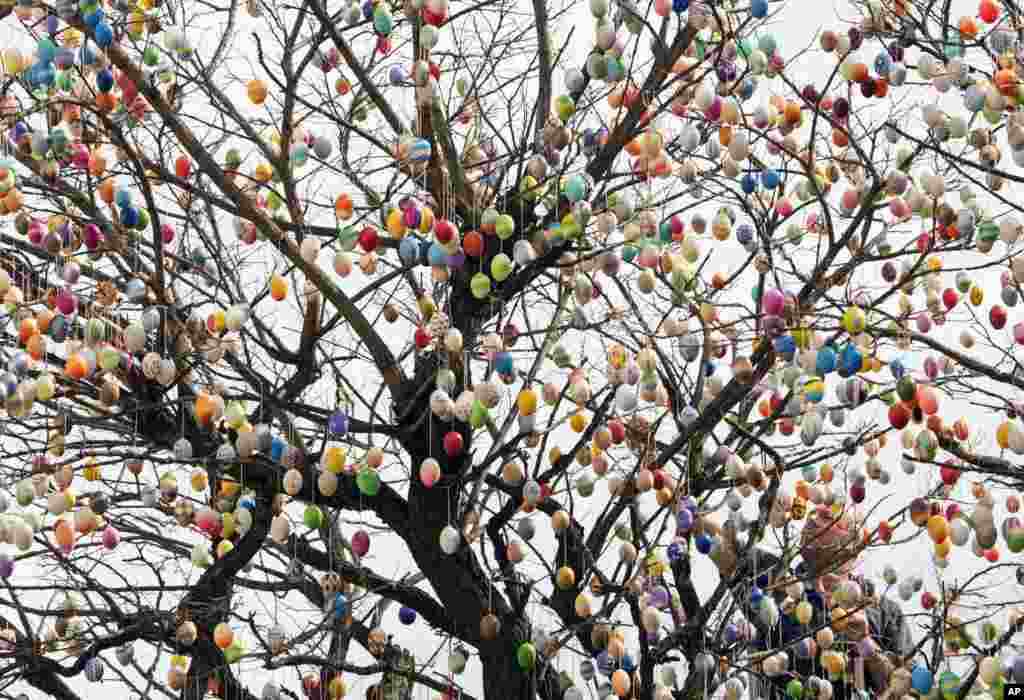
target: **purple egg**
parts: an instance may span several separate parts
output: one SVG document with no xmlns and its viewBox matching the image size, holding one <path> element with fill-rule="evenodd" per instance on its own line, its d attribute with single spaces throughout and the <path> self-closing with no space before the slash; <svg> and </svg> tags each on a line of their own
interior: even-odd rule
<svg viewBox="0 0 1024 700">
<path fill-rule="evenodd" d="M 405 82 L 406 78 L 406 74 L 404 68 L 398 65 L 393 65 L 389 71 L 389 79 L 392 84 L 399 84 Z"/>
<path fill-rule="evenodd" d="M 349 419 L 346 411 L 339 409 L 330 416 L 329 423 L 329 428 L 330 432 L 341 435 L 348 433 Z"/>
<path fill-rule="evenodd" d="M 693 525 L 693 513 L 688 509 L 681 509 L 677 516 L 677 530 L 684 533 L 689 531 Z"/>
<path fill-rule="evenodd" d="M 73 314 L 77 309 L 78 302 L 76 297 L 71 290 L 65 288 L 58 293 L 56 301 L 57 308 L 62 314 L 67 315 Z"/>
<path fill-rule="evenodd" d="M 738 641 L 740 635 L 738 626 L 733 623 L 729 623 L 725 630 L 725 638 L 728 644 L 733 644 Z"/>
<path fill-rule="evenodd" d="M 74 262 L 68 262 L 63 268 L 61 272 L 63 280 L 68 284 L 75 284 L 80 279 L 80 266 Z"/>
<path fill-rule="evenodd" d="M 87 224 L 83 231 L 83 237 L 86 247 L 90 250 L 94 250 L 100 246 L 104 238 L 103 234 L 99 227 L 94 224 Z"/>
<path fill-rule="evenodd" d="M 458 253 L 446 257 L 446 265 L 454 269 L 460 269 L 465 265 L 466 257 L 464 253 L 460 250 Z"/>
<path fill-rule="evenodd" d="M 0 554 L 0 578 L 6 579 L 12 577 L 14 566 L 14 561 L 8 554 Z"/>
<path fill-rule="evenodd" d="M 662 586 L 655 586 L 651 591 L 649 595 L 649 601 L 651 605 L 659 609 L 663 609 L 669 606 L 670 598 L 668 591 Z"/>
</svg>

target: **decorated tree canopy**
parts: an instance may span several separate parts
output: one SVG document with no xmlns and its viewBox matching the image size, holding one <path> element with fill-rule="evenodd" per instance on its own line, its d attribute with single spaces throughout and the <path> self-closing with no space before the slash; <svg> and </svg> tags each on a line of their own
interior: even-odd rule
<svg viewBox="0 0 1024 700">
<path fill-rule="evenodd" d="M 0 696 L 19 698 L 154 698 L 440 700 L 1001 699 L 1024 678 L 1021 490 L 1024 486 L 1024 240 L 1024 17 L 1018 0 L 841 0 L 825 6 L 795 0 L 365 1 L 1 0 L 0 12 Z"/>
</svg>

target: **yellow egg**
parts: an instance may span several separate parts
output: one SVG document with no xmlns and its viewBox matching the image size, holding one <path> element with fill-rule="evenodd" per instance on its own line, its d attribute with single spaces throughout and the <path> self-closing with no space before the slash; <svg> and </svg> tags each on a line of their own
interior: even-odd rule
<svg viewBox="0 0 1024 700">
<path fill-rule="evenodd" d="M 996 440 L 1001 449 L 1009 449 L 1009 440 L 1010 422 L 1003 422 L 998 428 L 996 434 Z"/>
<path fill-rule="evenodd" d="M 570 426 L 574 432 L 579 433 L 583 432 L 587 423 L 586 418 L 579 412 L 573 414 L 570 420 Z"/>
<path fill-rule="evenodd" d="M 347 456 L 347 453 L 344 447 L 336 446 L 332 446 L 327 449 L 324 455 L 324 465 L 327 470 L 335 474 L 341 473 L 344 469 Z"/>
<path fill-rule="evenodd" d="M 527 388 L 522 390 L 517 397 L 517 408 L 520 415 L 527 416 L 535 413 L 537 405 L 537 395 L 535 391 Z"/>
<path fill-rule="evenodd" d="M 272 167 L 267 163 L 260 163 L 256 168 L 254 178 L 261 183 L 265 183 L 271 180 L 273 173 Z"/>
<path fill-rule="evenodd" d="M 570 566 L 562 566 L 558 571 L 556 577 L 556 582 L 559 588 L 563 590 L 571 589 L 575 584 L 575 572 Z"/>
</svg>

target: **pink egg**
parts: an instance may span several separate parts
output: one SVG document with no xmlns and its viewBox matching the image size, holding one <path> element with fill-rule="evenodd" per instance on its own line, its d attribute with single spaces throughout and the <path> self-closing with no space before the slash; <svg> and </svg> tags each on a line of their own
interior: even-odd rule
<svg viewBox="0 0 1024 700">
<path fill-rule="evenodd" d="M 775 316 L 781 316 L 784 309 L 785 297 L 782 291 L 776 288 L 771 288 L 766 291 L 762 299 L 762 313 Z"/>
<path fill-rule="evenodd" d="M 359 557 L 365 556 L 369 550 L 370 546 L 370 538 L 367 532 L 363 530 L 359 530 L 352 536 L 351 544 L 353 551 Z"/>
</svg>

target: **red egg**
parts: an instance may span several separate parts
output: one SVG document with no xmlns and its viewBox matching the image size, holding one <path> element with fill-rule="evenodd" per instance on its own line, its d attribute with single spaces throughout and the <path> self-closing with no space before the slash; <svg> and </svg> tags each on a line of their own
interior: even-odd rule
<svg viewBox="0 0 1024 700">
<path fill-rule="evenodd" d="M 454 238 L 457 232 L 456 228 L 452 223 L 445 219 L 438 219 L 435 224 L 434 232 L 436 240 L 443 245 L 449 244 Z"/>
<path fill-rule="evenodd" d="M 943 303 L 947 310 L 950 310 L 956 306 L 959 300 L 959 295 L 955 289 L 951 288 L 948 288 L 943 291 L 942 299 Z"/>
<path fill-rule="evenodd" d="M 921 604 L 924 609 L 929 610 L 933 608 L 936 604 L 938 602 L 936 596 L 930 592 L 927 591 L 922 594 L 921 599 Z"/>
<path fill-rule="evenodd" d="M 430 345 L 432 338 L 425 328 L 420 327 L 416 329 L 414 340 L 417 348 L 421 350 Z"/>
<path fill-rule="evenodd" d="M 449 457 L 454 457 L 462 453 L 464 445 L 463 437 L 459 432 L 451 431 L 445 435 L 443 440 L 444 448 Z"/>
<path fill-rule="evenodd" d="M 999 551 L 994 548 L 985 550 L 984 554 L 984 558 L 991 563 L 996 563 L 999 559 Z"/>
<path fill-rule="evenodd" d="M 954 486 L 960 477 L 960 470 L 948 465 L 941 468 L 940 473 L 941 478 L 944 484 L 948 486 Z"/>
<path fill-rule="evenodd" d="M 891 426 L 897 430 L 905 428 L 909 423 L 911 417 L 911 413 L 901 401 L 892 405 L 889 409 L 888 413 Z"/>
<path fill-rule="evenodd" d="M 990 323 L 994 329 L 999 330 L 1005 327 L 1008 318 L 1006 310 L 1002 306 L 996 305 L 990 309 L 989 317 Z"/>
<path fill-rule="evenodd" d="M 625 438 L 625 427 L 623 423 L 616 419 L 609 421 L 607 425 L 608 429 L 611 434 L 612 444 L 621 444 Z"/>
<path fill-rule="evenodd" d="M 368 226 L 363 229 L 359 235 L 358 241 L 361 248 L 367 252 L 372 252 L 377 248 L 378 242 L 378 234 L 375 228 Z"/>
<path fill-rule="evenodd" d="M 850 496 L 854 503 L 862 503 L 866 497 L 866 487 L 862 484 L 853 484 L 850 489 Z"/>
</svg>

